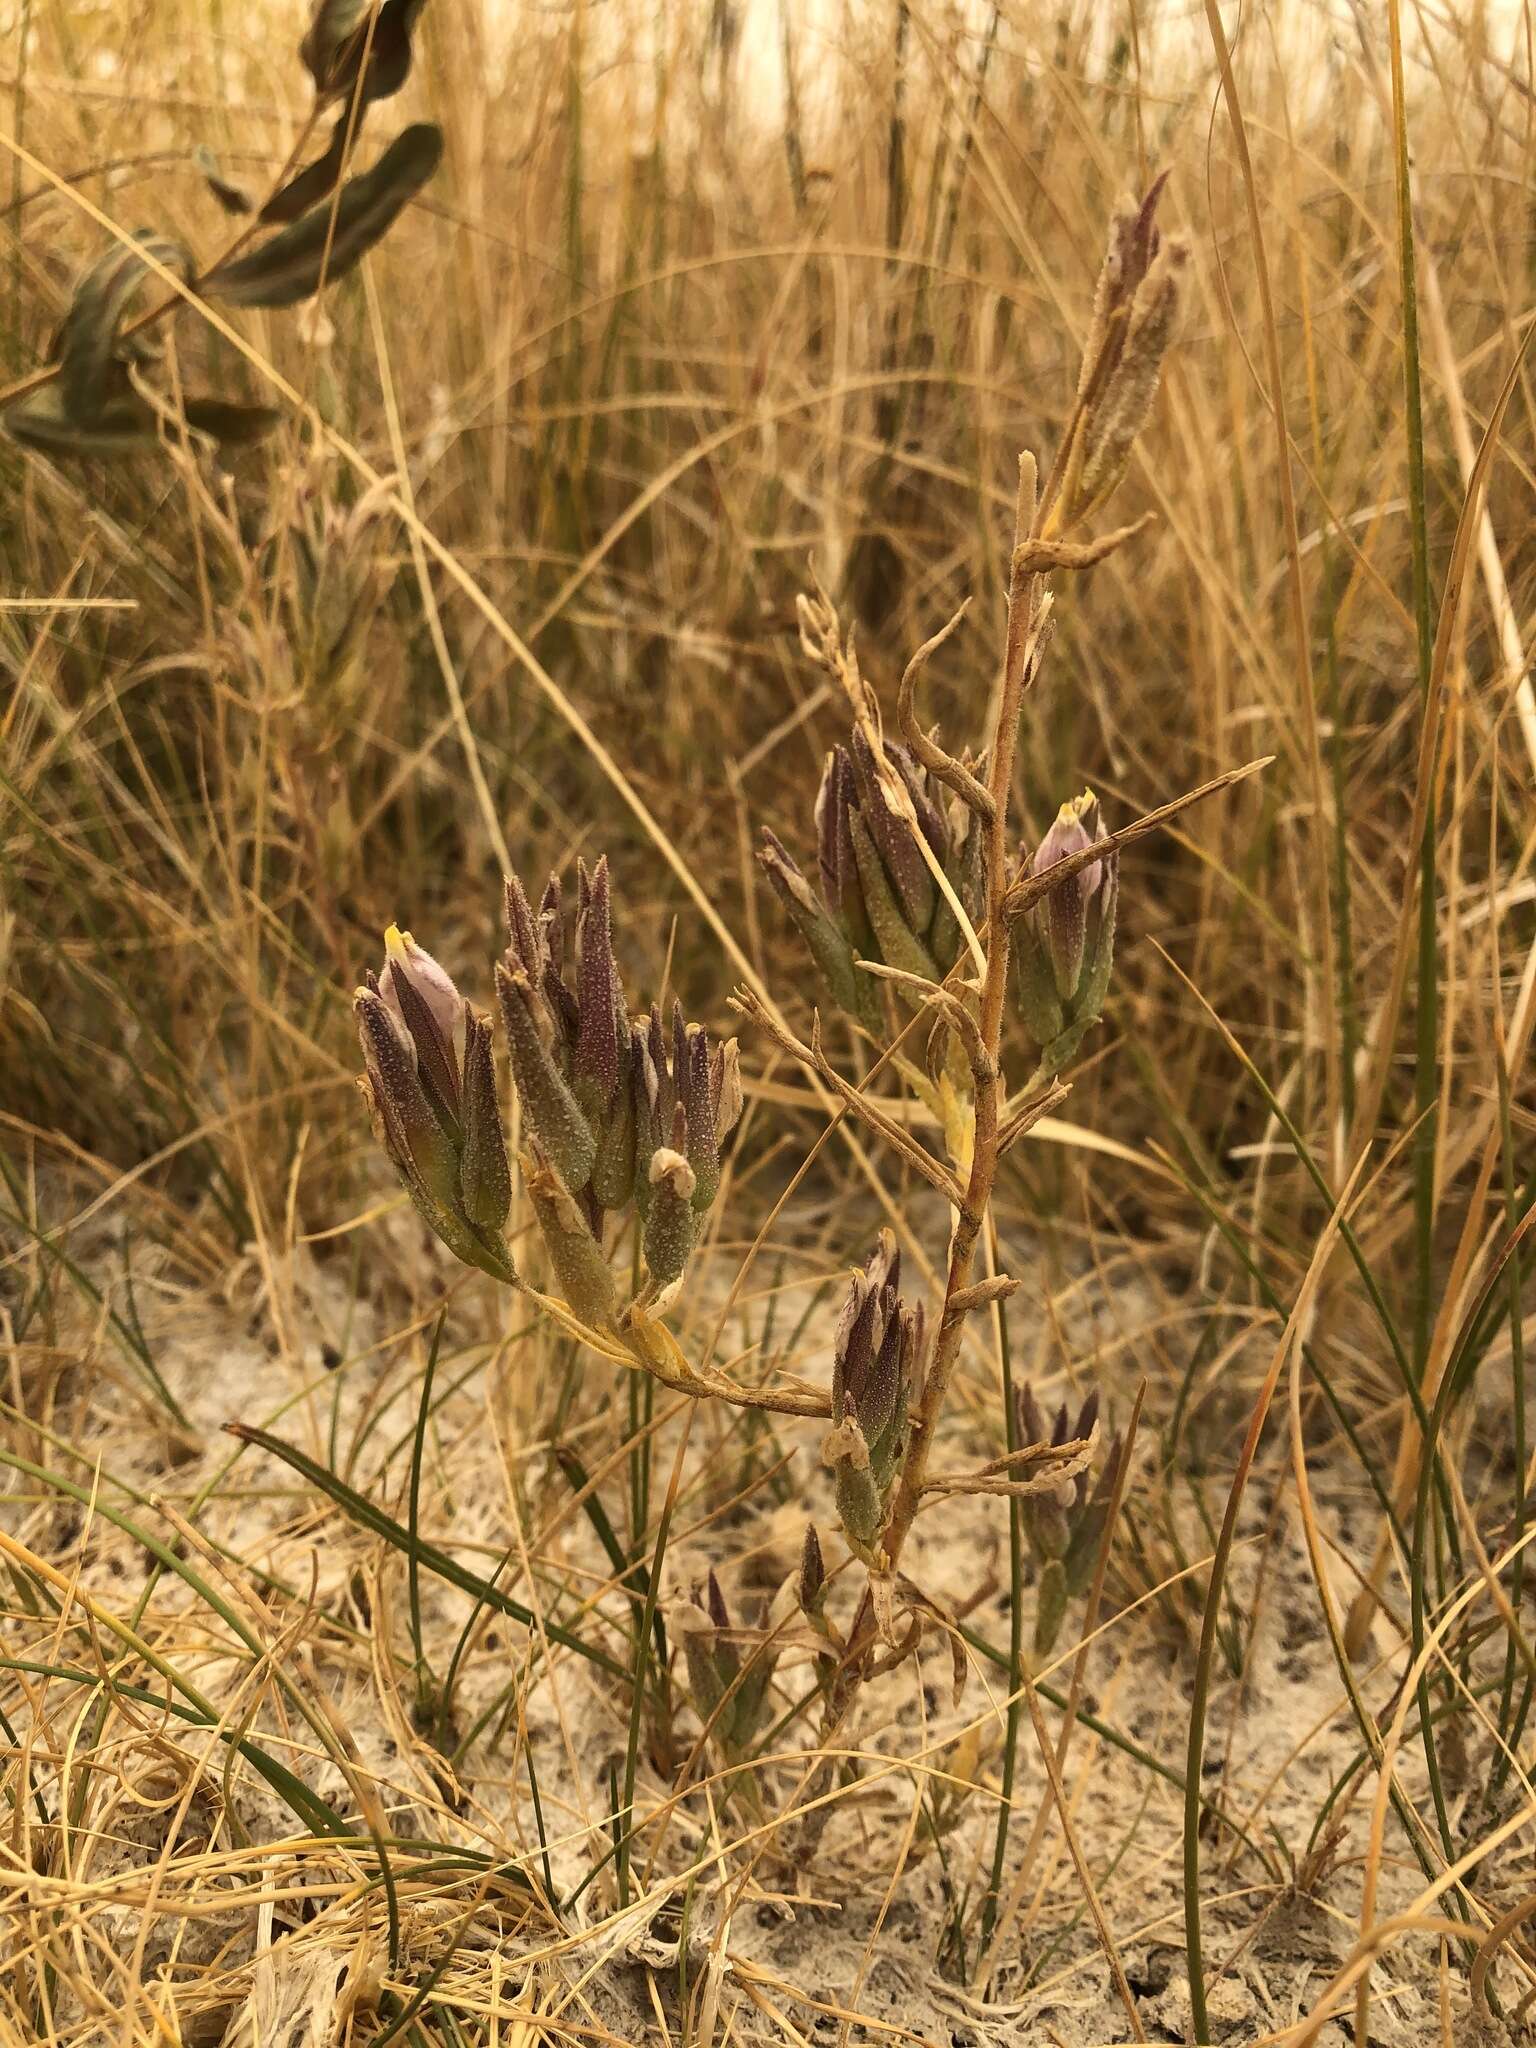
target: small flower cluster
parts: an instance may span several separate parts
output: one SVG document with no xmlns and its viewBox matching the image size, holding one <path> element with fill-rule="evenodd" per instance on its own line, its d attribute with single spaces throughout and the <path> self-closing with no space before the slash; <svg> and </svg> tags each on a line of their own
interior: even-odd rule
<svg viewBox="0 0 1536 2048">
<path fill-rule="evenodd" d="M 1077 394 L 1080 411 L 1064 497 L 1062 526 L 1070 530 L 1106 502 L 1124 475 L 1135 440 L 1147 420 L 1159 384 L 1163 359 L 1176 330 L 1189 251 L 1178 237 L 1164 242 L 1154 219 L 1164 180 L 1159 178 L 1142 201 L 1122 200 L 1113 218 L 1108 249 L 1099 276 Z"/>
<path fill-rule="evenodd" d="M 820 895 L 775 835 L 766 829 L 759 861 L 814 957 L 833 1002 L 875 1036 L 881 1028 L 882 1006 L 874 978 L 859 971 L 855 962 L 863 957 L 934 982 L 944 977 L 959 951 L 962 930 L 927 857 L 931 854 L 973 926 L 985 914 L 984 834 L 979 820 L 960 799 L 947 799 L 902 744 L 882 740 L 884 772 L 864 731 L 855 727 L 849 747 L 838 746 L 828 755 L 816 803 Z"/>
<path fill-rule="evenodd" d="M 879 1535 L 892 1485 L 908 1441 L 910 1407 L 917 1394 L 923 1368 L 924 1316 L 921 1305 L 909 1306 L 900 1297 L 900 1255 L 892 1232 L 883 1229 L 863 1269 L 855 1273 L 835 1334 L 831 1404 L 834 1425 L 823 1441 L 823 1459 L 834 1471 L 838 1511 L 845 1532 L 854 1545 L 867 1554 Z"/>
<path fill-rule="evenodd" d="M 521 1159 L 528 1193 L 561 1291 L 576 1313 L 591 1324 L 612 1320 L 618 1303 L 604 1242 L 604 1215 L 634 1209 L 648 1276 L 644 1304 L 659 1312 L 676 1293 L 702 1217 L 721 1185 L 721 1147 L 741 1114 L 742 1100 L 736 1040 L 715 1044 L 675 1006 L 669 1030 L 656 1007 L 640 1020 L 629 1016 L 613 955 L 607 862 L 600 859 L 590 874 L 580 866 L 571 973 L 568 979 L 561 885 L 552 877 L 535 917 L 517 880 L 505 884 L 509 945 L 495 975 L 527 1145 Z M 438 962 L 391 926 L 383 969 L 355 993 L 355 1008 L 366 1068 L 363 1084 L 376 1134 L 429 1227 L 457 1257 L 512 1285 L 518 1276 L 503 1238 L 512 1189 L 494 1077 L 490 1019 L 473 1011 Z"/>
<path fill-rule="evenodd" d="M 1095 1483 L 1087 1466 L 1056 1489 L 1027 1494 L 1020 1502 L 1025 1538 L 1040 1569 L 1034 1637 L 1037 1658 L 1050 1654 L 1070 1603 L 1088 1590 L 1117 1481 L 1120 1449 L 1118 1437 L 1110 1443 Z M 1050 1430 L 1029 1383 L 1016 1395 L 1017 1433 L 1021 1445 L 1085 1443 L 1092 1439 L 1100 1416 L 1097 1390 L 1089 1394 L 1073 1422 L 1064 1403 L 1058 1410 Z"/>
<path fill-rule="evenodd" d="M 632 1208 L 640 1219 L 651 1306 L 663 1307 L 676 1291 L 698 1227 L 721 1185 L 721 1145 L 739 1118 L 743 1103 L 735 1039 L 712 1046 L 701 1026 L 687 1024 L 675 1005 L 669 1030 L 655 1006 L 645 1018 L 630 1019 L 613 954 L 608 869 L 604 858 L 589 872 L 580 866 L 569 979 L 562 890 L 552 877 L 535 916 L 518 881 L 505 884 L 509 946 L 495 974 L 527 1140 L 529 1192 L 562 1290 L 571 1306 L 589 1322 L 605 1322 L 615 1311 L 614 1283 L 603 1248 L 603 1216 Z"/>
<path fill-rule="evenodd" d="M 669 1617 L 672 1632 L 682 1643 L 694 1707 L 727 1757 L 743 1755 L 768 1718 L 768 1689 L 778 1660 L 778 1650 L 772 1639 L 773 1610 L 766 1618 L 771 1627 L 759 1643 L 751 1645 L 744 1661 L 740 1639 L 748 1633 L 735 1627 L 716 1574 L 711 1567 L 701 1597 L 673 1605 Z"/>
<path fill-rule="evenodd" d="M 1089 863 L 1054 886 L 1017 921 L 1013 933 L 1019 1010 L 1026 1028 L 1040 1050 L 1037 1080 L 1049 1080 L 1065 1066 L 1102 1010 L 1112 967 L 1118 892 L 1118 852 Z M 1027 867 L 1030 877 L 1041 877 L 1059 862 L 1094 845 L 1103 835 L 1098 801 L 1090 791 L 1064 805 Z"/>
<path fill-rule="evenodd" d="M 489 1018 L 475 1013 L 438 962 L 393 925 L 386 934 L 386 962 L 378 975 L 371 972 L 353 999 L 366 1068 L 362 1083 L 374 1131 L 427 1224 L 458 1258 L 510 1284 L 517 1277 L 502 1236 L 510 1206 L 511 1186 L 495 1083 Z"/>
</svg>

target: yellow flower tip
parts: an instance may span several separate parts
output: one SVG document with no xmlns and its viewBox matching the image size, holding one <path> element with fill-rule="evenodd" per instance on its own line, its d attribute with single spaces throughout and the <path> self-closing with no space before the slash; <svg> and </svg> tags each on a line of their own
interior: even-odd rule
<svg viewBox="0 0 1536 2048">
<path fill-rule="evenodd" d="M 413 943 L 409 932 L 402 932 L 398 925 L 392 923 L 386 930 L 384 937 L 387 956 L 402 966 L 408 965 L 407 947 Z"/>
<path fill-rule="evenodd" d="M 1057 822 L 1058 826 L 1067 827 L 1079 824 L 1087 813 L 1097 806 L 1097 798 L 1091 788 L 1085 788 L 1081 795 L 1065 802 L 1059 808 Z"/>
</svg>

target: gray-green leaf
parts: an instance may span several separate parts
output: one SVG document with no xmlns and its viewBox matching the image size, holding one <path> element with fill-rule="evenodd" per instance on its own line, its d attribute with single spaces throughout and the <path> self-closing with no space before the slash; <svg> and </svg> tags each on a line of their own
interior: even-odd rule
<svg viewBox="0 0 1536 2048">
<path fill-rule="evenodd" d="M 37 389 L 9 407 L 0 416 L 9 435 L 22 446 L 46 454 L 112 456 L 139 452 L 156 443 L 156 424 L 152 411 L 135 397 L 118 398 L 103 407 L 95 423 L 83 424 L 69 415 L 57 379 Z"/>
<path fill-rule="evenodd" d="M 411 33 L 425 0 L 383 0 L 369 34 L 369 0 L 319 0 L 309 28 L 299 50 L 321 100 L 344 98 L 360 87 L 363 104 L 398 92 L 408 76 L 411 63 Z"/>
<path fill-rule="evenodd" d="M 59 335 L 60 381 L 65 412 L 82 428 L 97 425 L 122 398 L 121 377 L 113 374 L 118 350 L 118 328 L 128 304 L 150 270 L 147 258 L 151 257 L 184 279 L 191 274 L 191 257 L 183 245 L 142 230 L 131 244 L 116 245 L 91 268 L 77 289 Z"/>
<path fill-rule="evenodd" d="M 434 124 L 422 123 L 404 129 L 371 170 L 348 181 L 334 205 L 328 200 L 245 256 L 222 267 L 206 279 L 205 293 L 244 305 L 278 307 L 296 304 L 319 290 L 322 278 L 337 279 L 351 269 L 385 234 L 401 210 L 437 170 L 443 151 L 443 131 Z"/>
<path fill-rule="evenodd" d="M 242 446 L 254 444 L 273 432 L 281 423 L 284 416 L 281 410 L 273 407 L 229 401 L 207 396 L 191 396 L 186 399 L 184 409 L 187 424 L 193 431 L 207 436 L 226 446 Z"/>
<path fill-rule="evenodd" d="M 161 431 L 154 409 L 130 391 L 111 400 L 93 423 L 82 423 L 70 417 L 57 379 L 31 393 L 0 415 L 7 432 L 22 446 L 49 455 L 112 457 L 143 453 L 157 446 Z M 280 425 L 284 415 L 277 408 L 226 401 L 214 397 L 190 396 L 185 403 L 185 424 L 193 432 L 230 447 L 254 444 Z"/>
<path fill-rule="evenodd" d="M 336 121 L 329 144 L 323 153 L 280 188 L 261 210 L 261 221 L 274 224 L 294 221 L 333 191 L 340 178 L 349 148 L 361 131 L 361 112 L 354 121 L 350 109 L 344 109 Z"/>
</svg>

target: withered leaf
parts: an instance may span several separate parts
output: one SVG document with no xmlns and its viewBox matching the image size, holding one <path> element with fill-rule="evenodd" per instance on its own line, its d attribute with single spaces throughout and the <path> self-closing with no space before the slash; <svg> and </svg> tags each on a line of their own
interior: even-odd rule
<svg viewBox="0 0 1536 2048">
<path fill-rule="evenodd" d="M 323 278 L 334 280 L 349 271 L 384 235 L 402 209 L 436 171 L 443 153 L 443 132 L 436 124 L 420 123 L 404 129 L 371 170 L 348 181 L 336 201 L 326 200 L 251 252 L 211 273 L 204 287 L 208 295 L 251 306 L 280 307 L 297 303 L 317 292 Z"/>
</svg>

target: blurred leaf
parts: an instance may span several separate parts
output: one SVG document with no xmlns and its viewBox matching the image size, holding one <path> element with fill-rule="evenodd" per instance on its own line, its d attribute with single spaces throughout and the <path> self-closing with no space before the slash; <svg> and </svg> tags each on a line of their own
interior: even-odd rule
<svg viewBox="0 0 1536 2048">
<path fill-rule="evenodd" d="M 102 408 L 94 423 L 83 423 L 69 416 L 59 382 L 55 380 L 27 395 L 0 414 L 7 432 L 22 446 L 53 455 L 92 455 L 111 456 L 137 452 L 155 444 L 157 437 L 154 413 L 136 397 L 118 398 Z"/>
<path fill-rule="evenodd" d="M 381 239 L 404 206 L 435 172 L 442 158 L 443 132 L 435 124 L 416 124 L 404 130 L 370 171 L 348 181 L 334 205 L 329 199 L 247 255 L 215 271 L 206 282 L 207 295 L 246 305 L 276 307 L 295 304 L 316 292 L 323 276 L 334 281 L 348 271 Z"/>
<path fill-rule="evenodd" d="M 255 209 L 255 202 L 249 191 L 242 185 L 224 176 L 214 151 L 205 145 L 198 145 L 193 154 L 193 159 L 211 194 L 225 212 L 234 215 L 250 215 Z"/>
<path fill-rule="evenodd" d="M 0 415 L 7 432 L 22 446 L 50 455 L 112 457 L 144 453 L 160 444 L 161 427 L 154 408 L 130 390 L 110 400 L 93 423 L 81 423 L 69 414 L 57 379 L 31 393 Z M 284 414 L 275 408 L 194 395 L 185 404 L 185 422 L 190 431 L 231 447 L 255 444 L 280 425 Z M 175 421 L 167 417 L 166 428 L 174 434 Z"/>
<path fill-rule="evenodd" d="M 353 143 L 361 129 L 361 114 L 354 120 L 349 107 L 337 119 L 328 146 L 321 156 L 297 174 L 274 195 L 261 210 L 261 221 L 268 223 L 293 222 L 333 191 L 340 177 L 348 153 L 350 128 Z"/>
<path fill-rule="evenodd" d="M 300 45 L 300 55 L 312 77 L 318 94 L 323 97 L 347 90 L 349 63 L 355 72 L 367 33 L 370 0 L 318 0 L 309 28 Z"/>
<path fill-rule="evenodd" d="M 263 439 L 281 424 L 284 414 L 277 408 L 199 396 L 186 399 L 184 410 L 188 427 L 227 446 L 251 445 Z"/>
<path fill-rule="evenodd" d="M 299 49 L 322 101 L 347 97 L 358 89 L 363 104 L 398 93 L 409 73 L 411 62 L 411 34 L 425 0 L 383 0 L 369 36 L 370 0 L 318 0 L 310 27 Z"/>
<path fill-rule="evenodd" d="M 98 425 L 121 400 L 121 380 L 112 376 L 118 351 L 118 327 L 129 302 L 149 272 L 149 256 L 185 279 L 191 272 L 191 256 L 183 245 L 141 230 L 133 243 L 115 246 L 92 267 L 80 284 L 59 333 L 60 382 L 65 412 L 80 426 Z"/>
</svg>

